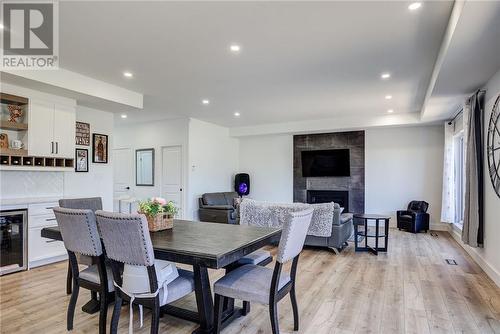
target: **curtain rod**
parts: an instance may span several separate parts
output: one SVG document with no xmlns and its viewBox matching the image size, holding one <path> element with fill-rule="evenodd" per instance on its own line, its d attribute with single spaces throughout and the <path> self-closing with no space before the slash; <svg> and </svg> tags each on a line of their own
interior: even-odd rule
<svg viewBox="0 0 500 334">
<path fill-rule="evenodd" d="M 455 122 L 455 120 L 463 111 L 463 107 L 461 107 L 463 106 L 459 107 L 455 115 L 448 123 L 448 125 L 451 125 L 454 120 Z M 486 90 L 482 89 L 483 90 L 478 90 L 477 92 L 478 94 L 482 94 L 486 93 Z"/>
</svg>

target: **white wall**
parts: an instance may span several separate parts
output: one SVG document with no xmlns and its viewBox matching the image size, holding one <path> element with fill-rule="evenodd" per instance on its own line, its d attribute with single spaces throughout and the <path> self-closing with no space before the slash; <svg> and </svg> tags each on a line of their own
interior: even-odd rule
<svg viewBox="0 0 500 334">
<path fill-rule="evenodd" d="M 442 126 L 419 127 L 379 128 L 366 130 L 365 137 L 365 211 L 375 213 L 387 213 L 395 216 L 396 210 L 404 209 L 411 199 L 423 199 L 430 203 L 431 222 L 436 227 L 440 217 L 444 137 Z M 240 137 L 239 158 L 239 165 L 240 171 L 249 173 L 251 178 L 251 190 L 250 197 L 259 200 L 278 202 L 293 202 L 293 135 L 268 135 L 259 136 Z M 394 218 L 391 223 L 396 223 Z"/>
<path fill-rule="evenodd" d="M 472 248 L 461 243 L 461 231 L 454 230 L 452 233 L 456 240 L 460 242 L 464 248 L 496 283 L 500 287 L 500 226 L 499 222 L 500 212 L 500 199 L 496 194 L 493 188 L 490 178 L 488 168 L 486 147 L 485 146 L 484 156 L 485 160 L 484 169 L 484 224 L 484 248 Z M 486 86 L 484 125 L 484 135 L 486 141 L 491 112 L 496 98 L 500 92 L 500 70 L 489 80 Z"/>
<path fill-rule="evenodd" d="M 250 192 L 249 197 L 258 200 L 288 203 L 293 202 L 293 136 L 289 135 L 268 135 L 264 136 L 240 137 L 239 156 L 239 171 L 250 175 Z"/>
<path fill-rule="evenodd" d="M 90 123 L 90 132 L 104 134 L 108 135 L 108 164 L 96 164 L 92 163 L 92 146 L 77 146 L 77 148 L 84 148 L 89 150 L 89 172 L 85 173 L 67 172 L 64 173 L 64 196 L 69 197 L 93 197 L 95 196 L 102 197 L 104 210 L 112 211 L 113 207 L 113 164 L 111 150 L 114 141 L 113 134 L 114 122 L 113 113 L 89 108 L 81 106 L 77 106 L 76 113 L 76 120 L 81 122 Z"/>
<path fill-rule="evenodd" d="M 23 171 L 0 171 L 0 198 L 5 199 L 35 198 L 46 197 L 54 198 L 69 197 L 80 197 L 99 196 L 103 198 L 103 207 L 107 210 L 112 210 L 112 186 L 113 172 L 111 154 L 108 164 L 93 164 L 91 157 L 92 151 L 91 146 L 78 146 L 76 147 L 89 149 L 89 172 L 85 173 L 40 171 L 41 172 Z M 76 105 L 76 120 L 89 123 L 91 133 L 98 133 L 107 134 L 109 142 L 108 148 L 112 148 L 113 136 L 113 114 L 108 112 L 88 108 Z M 52 101 L 56 100 L 67 101 L 67 98 L 41 92 L 23 87 L 3 84 L 2 88 L 12 93 L 27 96 L 35 96 Z"/>
<path fill-rule="evenodd" d="M 188 218 L 198 219 L 198 198 L 204 193 L 209 192 L 232 191 L 234 174 L 238 171 L 238 140 L 233 138 L 229 137 L 229 129 L 210 123 L 194 119 L 189 119 L 189 146 L 188 150 L 189 154 L 188 203 Z"/>
<path fill-rule="evenodd" d="M 179 119 L 175 120 L 169 120 L 150 122 L 127 124 L 127 120 L 120 122 L 122 124 L 115 124 L 113 149 L 131 148 L 130 166 L 116 166 L 116 168 L 130 168 L 132 172 L 130 174 L 131 178 L 130 182 L 130 196 L 140 199 L 161 195 L 161 187 L 162 161 L 161 157 L 162 147 L 169 146 L 181 146 L 183 158 L 183 178 L 184 188 L 186 188 L 187 180 L 188 153 L 187 152 L 188 128 L 188 119 Z M 155 165 L 154 186 L 135 186 L 135 149 L 155 148 Z M 185 191 L 183 197 L 184 209 L 184 217 L 186 217 L 186 193 Z"/>
<path fill-rule="evenodd" d="M 425 200 L 430 204 L 429 211 L 431 218 L 431 225 L 440 224 L 442 184 L 444 145 L 444 134 L 443 125 L 435 126 L 395 128 L 379 128 L 366 130 L 365 135 L 365 212 L 372 213 L 391 214 L 393 218 L 391 224 L 396 224 L 395 211 L 404 209 L 410 200 Z"/>
</svg>

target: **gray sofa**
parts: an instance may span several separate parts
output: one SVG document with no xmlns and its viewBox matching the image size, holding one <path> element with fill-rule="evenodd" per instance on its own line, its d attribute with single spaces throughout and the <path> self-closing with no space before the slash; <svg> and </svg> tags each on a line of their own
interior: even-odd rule
<svg viewBox="0 0 500 334">
<path fill-rule="evenodd" d="M 236 192 L 219 192 L 215 193 L 204 193 L 200 199 L 199 197 L 199 217 L 200 221 L 209 222 L 221 223 L 238 224 L 238 214 L 234 205 L 235 199 L 239 197 Z"/>
<path fill-rule="evenodd" d="M 332 249 L 337 252 L 342 250 L 347 245 L 347 241 L 351 236 L 353 232 L 353 213 L 341 213 L 340 204 L 334 203 L 334 215 L 332 223 L 332 232 L 330 237 L 322 237 L 310 235 L 307 235 L 305 245 L 314 246 L 327 247 Z"/>
<path fill-rule="evenodd" d="M 352 234 L 353 228 L 353 215 L 349 213 L 341 213 L 341 207 L 336 203 L 307 204 L 305 203 L 272 203 L 256 201 L 249 199 L 244 199 L 240 206 L 240 224 L 245 225 L 276 227 L 281 227 L 289 212 L 301 211 L 310 207 L 314 209 L 313 216 L 304 245 L 326 247 L 333 249 L 336 253 L 340 251 L 347 245 L 347 241 Z"/>
</svg>

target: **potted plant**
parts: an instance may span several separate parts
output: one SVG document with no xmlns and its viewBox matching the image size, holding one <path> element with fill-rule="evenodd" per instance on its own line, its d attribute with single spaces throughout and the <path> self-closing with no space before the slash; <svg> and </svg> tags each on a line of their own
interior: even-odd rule
<svg viewBox="0 0 500 334">
<path fill-rule="evenodd" d="M 173 228 L 173 220 L 178 211 L 178 209 L 172 201 L 167 202 L 164 198 L 158 197 L 155 197 L 139 202 L 139 213 L 144 214 L 147 218 L 149 230 L 154 232 L 155 231 L 169 229 Z"/>
</svg>

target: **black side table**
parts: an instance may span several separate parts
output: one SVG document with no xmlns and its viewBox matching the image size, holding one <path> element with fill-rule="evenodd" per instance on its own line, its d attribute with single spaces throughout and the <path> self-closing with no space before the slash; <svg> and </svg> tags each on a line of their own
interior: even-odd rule
<svg viewBox="0 0 500 334">
<path fill-rule="evenodd" d="M 372 214 L 354 214 L 355 244 L 355 251 L 358 252 L 367 251 L 371 252 L 377 256 L 379 251 L 383 252 L 387 252 L 388 243 L 389 225 L 389 221 L 391 217 L 387 216 Z M 368 220 L 374 220 L 376 225 L 375 233 L 371 235 L 368 231 Z M 364 231 L 359 231 L 358 228 L 360 224 L 356 222 L 356 219 L 363 220 L 364 222 Z M 363 236 L 365 239 L 365 247 L 358 245 L 358 236 Z M 379 234 L 379 229 L 380 221 L 384 221 L 384 234 L 382 235 Z M 375 247 L 368 246 L 368 238 L 375 238 Z M 381 237 L 385 238 L 384 247 L 379 247 L 379 238 L 383 238 Z"/>
</svg>

